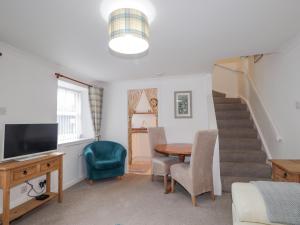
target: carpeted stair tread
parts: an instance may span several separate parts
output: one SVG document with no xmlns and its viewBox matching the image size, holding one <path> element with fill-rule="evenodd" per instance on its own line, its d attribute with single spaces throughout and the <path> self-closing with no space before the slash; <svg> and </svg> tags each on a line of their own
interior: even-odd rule
<svg viewBox="0 0 300 225">
<path fill-rule="evenodd" d="M 251 128 L 232 128 L 228 129 L 223 128 L 219 129 L 219 136 L 223 138 L 237 137 L 248 138 L 257 138 L 257 131 L 255 129 Z"/>
<path fill-rule="evenodd" d="M 213 97 L 224 97 L 227 95 L 225 94 L 220 92 L 214 91 L 212 91 L 213 95 Z"/>
<path fill-rule="evenodd" d="M 258 181 L 262 180 L 267 181 L 271 181 L 271 179 L 269 178 L 251 177 L 245 177 L 227 176 L 222 176 L 221 180 L 222 184 L 222 191 L 225 192 L 231 192 L 231 187 L 232 183 L 239 182 L 243 182 Z"/>
<path fill-rule="evenodd" d="M 220 151 L 220 161 L 223 162 L 248 162 L 265 163 L 266 161 L 266 155 L 263 151 L 259 150 L 253 150 L 245 151 L 238 150 L 240 151 L 232 150 L 226 150 L 228 149 Z"/>
<path fill-rule="evenodd" d="M 226 111 L 222 110 L 224 111 L 216 111 L 216 115 L 217 119 L 250 119 L 250 113 L 247 111 Z"/>
<path fill-rule="evenodd" d="M 220 148 L 220 151 L 225 151 L 240 152 L 245 152 L 246 154 L 250 152 L 255 151 L 264 152 L 260 149 L 246 148 L 242 147 L 244 148 Z"/>
<path fill-rule="evenodd" d="M 227 176 L 248 177 L 253 177 L 270 178 L 271 176 L 271 167 L 264 163 L 243 162 L 221 162 L 220 164 L 221 172 L 221 176 Z"/>
<path fill-rule="evenodd" d="M 214 99 L 214 104 L 225 104 L 229 103 L 227 104 L 237 103 L 241 103 L 241 99 L 239 98 L 233 98 L 217 97 L 212 98 Z"/>
<path fill-rule="evenodd" d="M 253 128 L 253 122 L 251 120 L 247 119 L 218 119 L 218 117 L 217 116 L 217 121 L 218 127 L 219 129 L 226 128 Z"/>
<path fill-rule="evenodd" d="M 258 137 L 258 133 L 254 126 L 250 113 L 247 109 L 247 105 L 242 103 L 241 98 L 226 98 L 226 96 L 222 97 L 222 93 L 215 93 L 220 97 L 213 97 L 216 114 L 217 123 L 219 131 L 220 162 L 220 166 L 222 185 L 223 191 L 231 192 L 231 184 L 234 182 L 248 182 L 252 180 L 267 180 L 271 178 L 271 167 L 266 164 L 266 154 L 261 150 L 262 146 L 261 142 Z"/>
<path fill-rule="evenodd" d="M 241 148 L 254 149 L 261 149 L 261 141 L 257 139 L 253 138 L 220 138 L 220 148 L 233 149 Z"/>
<path fill-rule="evenodd" d="M 245 104 L 239 103 L 231 103 L 221 104 L 217 103 L 219 104 L 215 104 L 215 110 L 218 111 L 246 111 L 247 107 Z"/>
</svg>

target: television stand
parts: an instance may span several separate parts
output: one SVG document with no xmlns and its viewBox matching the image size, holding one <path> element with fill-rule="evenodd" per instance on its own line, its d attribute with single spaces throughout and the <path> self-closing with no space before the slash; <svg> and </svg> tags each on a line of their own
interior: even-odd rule
<svg viewBox="0 0 300 225">
<path fill-rule="evenodd" d="M 59 203 L 61 203 L 63 199 L 63 157 L 64 153 L 57 152 L 42 156 L 40 154 L 39 157 L 32 159 L 32 158 L 25 161 L 20 161 L 14 160 L 6 162 L 0 163 L 0 188 L 2 188 L 3 200 L 3 212 L 0 216 L 0 219 L 3 225 L 9 225 L 10 221 L 14 220 L 20 217 L 26 213 L 34 209 L 55 198 L 57 198 Z M 49 195 L 49 197 L 41 200 L 37 200 L 34 198 L 14 208 L 10 209 L 10 189 L 24 182 L 43 175 L 46 175 L 46 193 L 43 194 Z M 51 172 L 55 171 L 58 170 L 58 193 L 51 192 Z"/>
</svg>

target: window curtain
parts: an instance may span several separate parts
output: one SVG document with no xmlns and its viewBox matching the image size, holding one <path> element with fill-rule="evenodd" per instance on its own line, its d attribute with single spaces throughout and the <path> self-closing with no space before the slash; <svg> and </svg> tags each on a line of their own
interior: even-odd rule
<svg viewBox="0 0 300 225">
<path fill-rule="evenodd" d="M 134 113 L 137 106 L 140 100 L 140 98 L 142 94 L 143 90 L 129 90 L 128 93 L 128 115 L 130 115 L 130 116 Z"/>
<path fill-rule="evenodd" d="M 90 105 L 91 113 L 93 124 L 94 131 L 96 140 L 98 140 L 99 142 L 101 135 L 100 136 L 101 127 L 102 110 L 103 98 L 103 88 L 93 87 L 89 87 L 89 101 Z"/>
<path fill-rule="evenodd" d="M 149 88 L 151 89 L 146 89 L 144 90 L 147 97 L 149 103 L 152 109 L 152 112 L 157 113 L 157 107 L 158 106 L 154 107 L 153 106 L 151 103 L 151 99 L 155 98 L 156 100 L 157 98 L 157 89 L 155 88 Z"/>
</svg>

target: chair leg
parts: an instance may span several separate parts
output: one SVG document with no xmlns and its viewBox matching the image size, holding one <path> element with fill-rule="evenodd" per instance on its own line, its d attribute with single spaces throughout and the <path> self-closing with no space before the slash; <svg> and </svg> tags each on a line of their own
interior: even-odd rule
<svg viewBox="0 0 300 225">
<path fill-rule="evenodd" d="M 172 177 L 171 180 L 171 192 L 174 193 L 175 191 L 175 182 L 176 182 Z"/>
<path fill-rule="evenodd" d="M 196 196 L 192 195 L 191 194 L 192 203 L 195 208 L 197 205 L 197 200 Z"/>
<path fill-rule="evenodd" d="M 215 201 L 215 197 L 213 189 L 210 193 L 211 197 L 212 200 Z"/>
<path fill-rule="evenodd" d="M 153 183 L 154 179 L 154 174 L 152 174 L 151 176 L 151 180 Z"/>
<path fill-rule="evenodd" d="M 169 193 L 168 192 L 168 176 L 166 175 L 164 175 L 164 184 L 165 194 Z"/>
</svg>

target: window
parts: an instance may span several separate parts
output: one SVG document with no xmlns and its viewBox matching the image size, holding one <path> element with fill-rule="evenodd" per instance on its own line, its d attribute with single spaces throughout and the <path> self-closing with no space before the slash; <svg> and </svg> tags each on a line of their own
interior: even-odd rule
<svg viewBox="0 0 300 225">
<path fill-rule="evenodd" d="M 89 138 L 93 137 L 93 131 L 91 117 L 88 100 L 88 90 L 82 87 L 67 83 L 68 82 L 59 81 L 58 85 L 57 96 L 57 111 L 58 133 L 58 143 L 63 143 L 70 142 L 85 138 Z"/>
</svg>

